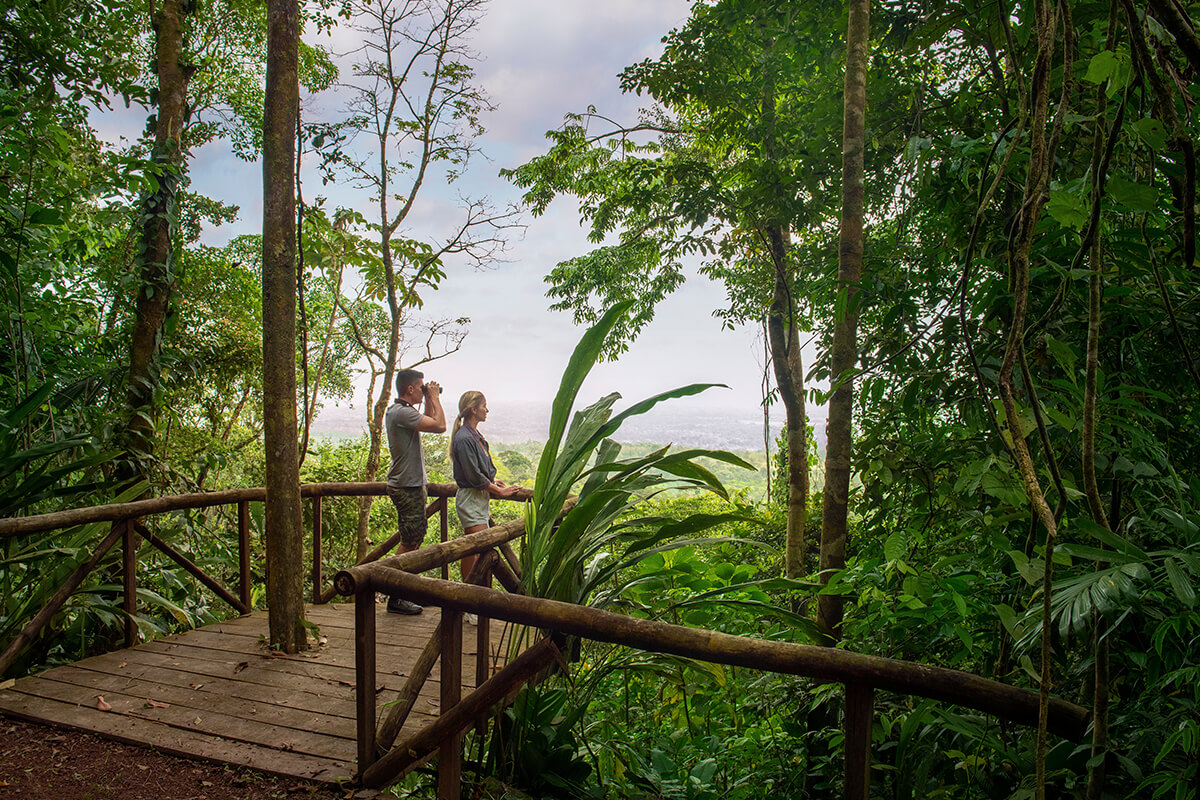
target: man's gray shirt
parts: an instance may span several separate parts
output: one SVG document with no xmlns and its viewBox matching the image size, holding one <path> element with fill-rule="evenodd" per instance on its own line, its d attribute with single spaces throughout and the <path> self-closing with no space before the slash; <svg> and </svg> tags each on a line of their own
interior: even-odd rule
<svg viewBox="0 0 1200 800">
<path fill-rule="evenodd" d="M 394 488 L 416 487 L 426 485 L 426 475 L 418 426 L 424 415 L 412 406 L 405 403 L 396 402 L 385 411 L 385 426 L 391 459 L 391 464 L 387 477 L 388 486 Z"/>
</svg>

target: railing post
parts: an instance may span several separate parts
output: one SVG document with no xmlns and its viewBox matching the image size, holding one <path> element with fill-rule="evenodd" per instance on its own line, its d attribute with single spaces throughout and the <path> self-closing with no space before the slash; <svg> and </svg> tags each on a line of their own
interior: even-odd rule
<svg viewBox="0 0 1200 800">
<path fill-rule="evenodd" d="M 477 617 L 477 642 L 475 687 L 480 687 L 490 676 L 490 619 L 480 613 Z M 488 589 L 492 589 L 493 570 L 489 569 L 486 573 L 483 581 L 480 585 Z"/>
<path fill-rule="evenodd" d="M 873 687 L 856 683 L 847 683 L 846 688 L 844 729 L 844 757 L 845 771 L 844 796 L 846 800 L 868 800 L 869 796 L 873 708 Z"/>
<path fill-rule="evenodd" d="M 320 495 L 313 495 L 312 500 L 312 596 L 314 604 L 321 604 L 322 587 L 323 583 L 322 562 L 322 499 Z"/>
<path fill-rule="evenodd" d="M 445 715 L 457 705 L 461 698 L 462 672 L 462 612 L 444 606 L 441 610 L 441 633 L 442 637 L 440 687 L 440 714 Z M 459 800 L 461 791 L 461 733 L 456 733 L 444 741 L 439 750 L 438 773 L 438 800 Z"/>
<path fill-rule="evenodd" d="M 439 512 L 440 536 L 440 541 L 444 543 L 448 541 L 448 498 L 442 497 Z M 449 580 L 449 564 L 442 564 L 441 571 L 443 580 Z"/>
<path fill-rule="evenodd" d="M 238 502 L 238 525 L 240 598 L 248 613 L 252 609 L 251 596 L 249 527 L 249 501 L 242 500 Z"/>
<path fill-rule="evenodd" d="M 136 573 L 137 559 L 138 537 L 130 520 L 124 520 L 116 524 L 123 527 L 122 535 L 123 559 L 123 609 L 125 613 L 124 630 L 125 647 L 132 647 L 138 642 L 136 621 L 137 607 L 137 577 Z"/>
<path fill-rule="evenodd" d="M 355 684 L 358 763 L 358 773 L 360 777 L 376 758 L 376 693 L 375 689 L 376 673 L 376 656 L 375 591 L 360 586 L 355 594 Z"/>
</svg>

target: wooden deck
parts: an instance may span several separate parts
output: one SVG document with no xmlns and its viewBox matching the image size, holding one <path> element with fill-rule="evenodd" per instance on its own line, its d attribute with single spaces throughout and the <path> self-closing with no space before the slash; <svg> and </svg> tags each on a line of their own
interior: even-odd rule
<svg viewBox="0 0 1200 800">
<path fill-rule="evenodd" d="M 262 612 L 91 658 L 20 679 L 0 693 L 0 715 L 77 729 L 179 755 L 245 766 L 265 772 L 323 782 L 347 781 L 356 773 L 353 604 L 308 606 L 307 618 L 318 625 L 321 644 L 297 656 L 273 655 L 266 649 L 267 614 Z M 397 695 L 417 657 L 433 633 L 441 614 L 433 606 L 417 617 L 390 615 L 377 608 L 377 693 L 381 709 Z M 397 740 L 431 723 L 438 711 L 439 683 L 436 666 Z M 492 669 L 504 663 L 506 640 L 501 638 L 502 623 L 492 622 Z M 475 664 L 476 626 L 464 624 L 463 665 Z M 474 688 L 474 680 L 465 678 L 464 693 Z"/>
</svg>

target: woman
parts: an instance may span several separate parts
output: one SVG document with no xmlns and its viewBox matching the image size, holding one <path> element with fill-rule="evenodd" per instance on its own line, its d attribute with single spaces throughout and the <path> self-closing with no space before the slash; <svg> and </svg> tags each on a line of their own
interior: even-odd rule
<svg viewBox="0 0 1200 800">
<path fill-rule="evenodd" d="M 454 478 L 457 488 L 455 503 L 459 519 L 466 535 L 487 529 L 490 525 L 489 502 L 491 497 L 505 498 L 515 496 L 521 487 L 509 486 L 495 479 L 497 470 L 491 458 L 488 443 L 478 431 L 478 424 L 487 420 L 488 410 L 484 395 L 477 391 L 467 391 L 460 397 L 458 414 L 453 425 L 450 450 Z M 461 562 L 461 573 L 464 582 L 471 572 L 477 557 L 465 556 Z"/>
</svg>

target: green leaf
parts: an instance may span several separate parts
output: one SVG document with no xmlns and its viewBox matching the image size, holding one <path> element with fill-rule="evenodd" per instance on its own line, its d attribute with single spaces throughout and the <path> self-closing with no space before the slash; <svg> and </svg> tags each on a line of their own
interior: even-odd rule
<svg viewBox="0 0 1200 800">
<path fill-rule="evenodd" d="M 1170 584 L 1177 598 L 1188 608 L 1194 607 L 1196 602 L 1196 595 L 1193 583 L 1184 572 L 1179 563 L 1174 558 L 1167 558 L 1164 564 Z"/>
<path fill-rule="evenodd" d="M 908 549 L 907 537 L 904 531 L 895 531 L 887 537 L 884 543 L 884 555 L 887 560 L 893 562 L 902 560 L 907 555 Z"/>
<path fill-rule="evenodd" d="M 1062 190 L 1051 190 L 1050 199 L 1046 206 L 1047 213 L 1054 219 L 1065 227 L 1081 231 L 1087 224 L 1089 217 L 1089 205 L 1084 198 L 1070 192 Z"/>
<path fill-rule="evenodd" d="M 1106 528 L 1086 518 L 1075 519 L 1075 526 L 1107 545 L 1125 554 L 1135 556 L 1137 561 L 1144 562 L 1151 560 L 1150 555 L 1136 546 L 1131 542 L 1117 534 L 1113 533 Z"/>
<path fill-rule="evenodd" d="M 8 275 L 11 280 L 16 281 L 17 275 L 17 263 L 11 254 L 4 250 L 0 250 L 0 264 Z"/>
<path fill-rule="evenodd" d="M 1110 79 L 1117 68 L 1117 60 L 1114 53 L 1108 49 L 1095 54 L 1090 61 L 1084 80 L 1093 84 L 1098 85 Z"/>
<path fill-rule="evenodd" d="M 1158 120 L 1150 118 L 1144 118 L 1133 123 L 1133 127 L 1140 139 L 1149 147 L 1154 150 L 1159 151 L 1166 149 L 1167 143 L 1167 133 L 1163 124 Z"/>
<path fill-rule="evenodd" d="M 1074 373 L 1076 364 L 1078 359 L 1074 349 L 1067 343 L 1060 341 L 1047 334 L 1044 338 L 1047 350 L 1058 364 L 1063 368 L 1064 372 L 1069 374 Z"/>
<path fill-rule="evenodd" d="M 1038 585 L 1042 582 L 1044 566 L 1044 562 L 1039 559 L 1028 559 L 1023 552 L 1015 550 L 1006 551 L 1018 572 L 1025 581 L 1031 585 Z"/>
<path fill-rule="evenodd" d="M 28 224 L 35 225 L 53 225 L 55 226 L 63 224 L 63 218 L 61 212 L 56 209 L 42 207 L 38 208 L 28 215 L 27 220 Z"/>
<path fill-rule="evenodd" d="M 1114 201 L 1135 212 L 1149 212 L 1155 210 L 1158 205 L 1158 188 L 1133 182 L 1114 176 L 1107 181 L 1107 191 Z"/>
<path fill-rule="evenodd" d="M 632 305 L 632 301 L 625 301 L 609 309 L 598 322 L 586 331 L 576 346 L 565 370 L 553 404 L 549 430 L 544 456 L 540 461 L 535 484 L 535 504 L 543 497 L 549 483 L 550 474 L 567 425 L 568 418 L 582 384 L 594 366 L 603 348 L 607 335 Z"/>
</svg>

